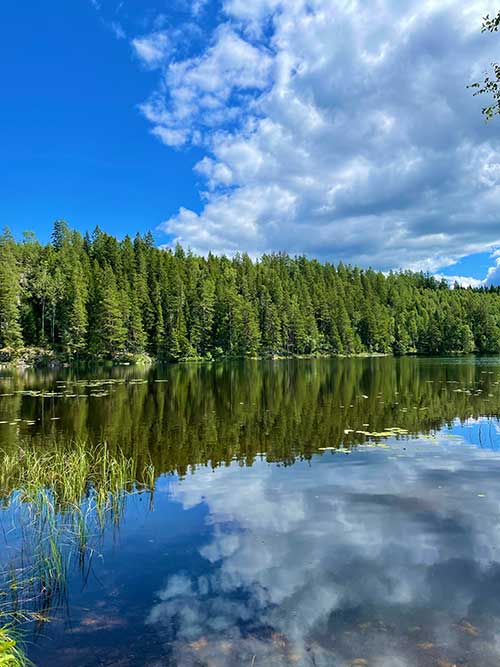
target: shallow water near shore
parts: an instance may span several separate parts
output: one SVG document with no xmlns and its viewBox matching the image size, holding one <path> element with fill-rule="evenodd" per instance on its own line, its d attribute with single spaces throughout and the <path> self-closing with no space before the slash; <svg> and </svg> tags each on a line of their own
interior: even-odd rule
<svg viewBox="0 0 500 667">
<path fill-rule="evenodd" d="M 39 622 L 25 625 L 28 655 L 39 667 L 80 666 L 161 667 L 304 665 L 364 667 L 497 666 L 500 656 L 500 357 L 441 359 L 406 358 L 294 360 L 82 370 L 0 372 L 0 448 L 12 456 L 30 444 L 43 450 L 59 441 L 108 442 L 109 448 L 155 468 L 154 491 L 128 492 L 119 516 L 106 521 L 93 543 L 91 556 L 83 567 L 76 561 L 68 568 L 66 588 Z M 24 540 L 11 505 L 0 510 L 0 560 L 5 566 Z M 1 482 L 4 499 L 16 492 L 8 477 Z"/>
</svg>

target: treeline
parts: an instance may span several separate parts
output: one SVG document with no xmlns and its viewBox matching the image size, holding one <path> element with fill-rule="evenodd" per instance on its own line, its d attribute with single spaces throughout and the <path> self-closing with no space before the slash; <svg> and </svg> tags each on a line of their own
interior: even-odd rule
<svg viewBox="0 0 500 667">
<path fill-rule="evenodd" d="M 25 233 L 23 242 L 16 242 L 7 230 L 0 237 L 0 348 L 18 350 L 24 347 L 48 348 L 69 358 L 114 358 L 146 354 L 165 360 L 235 356 L 313 354 L 406 353 L 500 352 L 500 296 L 497 289 L 450 289 L 447 284 L 423 273 L 383 273 L 282 254 L 266 255 L 254 263 L 247 255 L 198 257 L 178 246 L 174 251 L 156 248 L 151 233 L 120 241 L 97 228 L 85 237 L 60 220 L 54 224 L 51 244 L 41 245 L 31 233 Z"/>
</svg>

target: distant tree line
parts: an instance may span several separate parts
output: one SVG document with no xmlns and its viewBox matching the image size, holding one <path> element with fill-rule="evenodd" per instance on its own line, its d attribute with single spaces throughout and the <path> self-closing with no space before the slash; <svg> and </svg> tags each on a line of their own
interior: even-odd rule
<svg viewBox="0 0 500 667">
<path fill-rule="evenodd" d="M 433 354 L 460 352 L 500 353 L 500 295 L 497 288 L 449 288 L 447 284 L 423 273 L 383 273 L 340 264 L 332 264 L 281 253 L 266 255 L 254 262 L 247 255 L 198 257 L 178 246 L 173 251 L 156 248 L 151 233 L 120 241 L 96 228 L 90 236 L 71 230 L 63 220 L 55 223 L 51 244 L 41 245 L 31 233 L 25 233 L 23 242 L 16 242 L 7 230 L 0 237 L 0 348 L 42 347 L 71 358 L 114 358 L 147 354 L 159 359 L 172 360 L 229 356 L 383 353 L 404 354 L 412 353 Z"/>
</svg>

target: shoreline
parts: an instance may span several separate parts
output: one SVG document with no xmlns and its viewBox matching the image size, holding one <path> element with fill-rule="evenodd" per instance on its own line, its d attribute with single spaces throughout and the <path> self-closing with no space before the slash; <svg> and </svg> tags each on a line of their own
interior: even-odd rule
<svg viewBox="0 0 500 667">
<path fill-rule="evenodd" d="M 214 358 L 192 357 L 175 360 L 156 358 L 146 354 L 124 354 L 113 358 L 85 357 L 69 359 L 66 355 L 59 354 L 47 349 L 37 348 L 25 348 L 19 351 L 7 350 L 0 350 L 0 368 L 16 368 L 55 369 L 88 366 L 142 366 L 215 363 L 229 361 L 266 361 L 277 361 L 297 359 L 332 359 L 404 357 L 448 357 L 481 356 L 477 352 L 465 353 L 460 352 L 434 355 L 414 353 L 399 355 L 393 353 L 363 352 L 349 354 L 331 353 L 259 355 L 251 356 L 240 356 L 222 355 Z"/>
</svg>

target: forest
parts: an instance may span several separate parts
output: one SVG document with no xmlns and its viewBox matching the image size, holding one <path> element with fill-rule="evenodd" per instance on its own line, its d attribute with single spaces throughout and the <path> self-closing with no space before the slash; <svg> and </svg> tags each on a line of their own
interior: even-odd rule
<svg viewBox="0 0 500 667">
<path fill-rule="evenodd" d="M 41 348 L 68 360 L 135 360 L 148 357 L 168 361 L 238 357 L 310 355 L 349 355 L 363 353 L 402 354 L 500 353 L 500 296 L 498 288 L 453 288 L 425 273 L 381 272 L 280 253 L 265 255 L 253 262 L 247 254 L 197 256 L 178 245 L 173 249 L 157 248 L 151 233 L 120 240 L 98 229 L 84 235 L 71 229 L 65 221 L 56 221 L 50 243 L 41 244 L 30 231 L 23 234 L 23 241 L 16 241 L 7 229 L 0 237 L 0 349 L 14 357 L 26 348 Z"/>
</svg>

